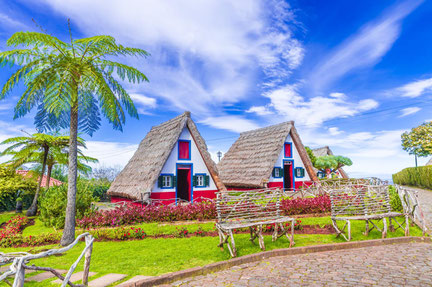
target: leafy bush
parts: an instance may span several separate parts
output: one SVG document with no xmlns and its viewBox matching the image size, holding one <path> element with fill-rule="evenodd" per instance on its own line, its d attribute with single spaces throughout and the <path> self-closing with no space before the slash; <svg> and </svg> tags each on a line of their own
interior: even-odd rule
<svg viewBox="0 0 432 287">
<path fill-rule="evenodd" d="M 22 191 L 22 194 L 20 196 L 22 199 L 24 209 L 30 207 L 37 185 L 35 180 L 31 178 L 27 179 L 20 175 L 15 172 L 15 170 L 4 165 L 0 165 L 0 212 L 7 211 L 15 210 L 16 204 L 17 195 L 18 191 Z"/>
<path fill-rule="evenodd" d="M 115 226 L 130 225 L 143 222 L 153 222 L 195 220 L 216 219 L 216 207 L 214 202 L 207 201 L 185 205 L 169 206 L 162 205 L 160 206 L 151 206 L 143 207 L 130 204 L 131 205 L 122 206 L 112 210 L 95 212 L 89 215 L 77 220 L 77 225 L 84 228 L 90 228 L 106 226 Z M 313 198 L 282 199 L 281 204 L 282 212 L 286 215 L 302 214 L 321 213 L 330 212 L 331 205 L 329 196 L 326 195 Z"/>
<path fill-rule="evenodd" d="M 415 186 L 430 189 L 432 189 L 432 166 L 423 166 L 417 167 L 406 168 L 399 172 L 393 175 L 393 182 L 397 184 L 404 185 Z"/>
<path fill-rule="evenodd" d="M 63 185 L 52 187 L 44 192 L 42 194 L 39 201 L 40 217 L 39 217 L 46 227 L 47 226 L 57 228 L 63 228 L 64 226 L 67 203 L 67 191 L 68 187 L 67 184 L 63 184 Z M 76 209 L 76 217 L 81 218 L 91 211 L 91 202 L 98 200 L 92 195 L 92 191 L 82 181 L 78 181 L 77 184 Z"/>
<path fill-rule="evenodd" d="M 92 193 L 92 195 L 102 201 L 103 201 L 107 200 L 107 196 L 106 194 L 111 184 L 111 182 L 106 179 L 89 179 L 91 180 L 83 179 L 79 179 L 88 186 L 88 188 Z"/>
<path fill-rule="evenodd" d="M 389 186 L 389 190 L 390 204 L 393 211 L 397 211 L 401 212 L 403 209 L 402 203 L 398 193 L 396 190 L 397 189 L 393 186 Z"/>
<path fill-rule="evenodd" d="M 19 240 L 20 235 L 23 228 L 29 221 L 28 217 L 22 216 L 15 216 L 5 223 L 5 224 L 1 230 L 0 228 L 0 246 L 5 247 L 9 247 L 15 245 Z"/>
</svg>

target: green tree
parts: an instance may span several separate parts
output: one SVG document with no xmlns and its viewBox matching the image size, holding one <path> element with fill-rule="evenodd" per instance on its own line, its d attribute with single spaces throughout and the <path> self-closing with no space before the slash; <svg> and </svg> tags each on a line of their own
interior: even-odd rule
<svg viewBox="0 0 432 287">
<path fill-rule="evenodd" d="M 410 132 L 406 132 L 401 135 L 402 144 L 403 150 L 407 151 L 411 155 L 415 155 L 415 162 L 417 167 L 417 157 L 423 157 L 428 156 L 432 154 L 432 122 L 428 122 L 414 128 L 412 128 Z"/>
<path fill-rule="evenodd" d="M 37 212 L 37 204 L 43 178 L 47 164 L 47 160 L 52 147 L 62 148 L 68 145 L 69 141 L 69 137 L 63 136 L 58 136 L 39 133 L 27 136 L 10 138 L 0 143 L 3 145 L 10 145 L 1 154 L 2 156 L 7 155 L 11 155 L 13 156 L 9 163 L 11 163 L 14 168 L 16 168 L 26 163 L 33 162 L 37 154 L 37 158 L 42 165 L 41 175 L 40 175 L 35 195 L 32 204 L 25 215 L 30 216 L 35 216 Z"/>
<path fill-rule="evenodd" d="M 147 77 L 141 72 L 135 68 L 112 60 L 114 56 L 148 56 L 147 52 L 141 49 L 125 47 L 116 43 L 113 37 L 103 35 L 74 40 L 69 27 L 70 41 L 65 42 L 53 36 L 44 33 L 30 32 L 19 32 L 12 35 L 7 42 L 7 46 L 24 47 L 0 53 L 0 64 L 10 63 L 21 66 L 6 82 L 0 94 L 0 100 L 22 79 L 27 87 L 19 100 L 15 109 L 15 117 L 23 116 L 39 103 L 41 114 L 48 114 L 49 119 L 69 120 L 68 125 L 70 133 L 68 171 L 68 180 L 67 207 L 64 232 L 60 243 L 65 246 L 75 239 L 75 210 L 77 186 L 77 137 L 79 124 L 84 118 L 79 119 L 79 111 L 87 111 L 90 116 L 97 114 L 100 109 L 107 119 L 112 123 L 114 128 L 121 130 L 122 126 L 125 122 L 125 110 L 131 116 L 139 118 L 132 100 L 115 75 L 121 80 L 136 83 L 148 81 Z M 44 116 L 38 115 L 39 119 Z"/>
<path fill-rule="evenodd" d="M 305 145 L 305 150 L 306 150 L 309 157 L 312 163 L 312 165 L 314 165 L 316 160 L 316 156 L 313 153 L 312 149 L 310 147 L 306 146 Z"/>
<path fill-rule="evenodd" d="M 336 171 L 344 166 L 350 166 L 352 165 L 352 161 L 348 157 L 331 155 L 327 155 L 325 156 L 321 156 L 316 158 L 314 166 L 319 170 L 324 173 L 327 174 L 327 177 L 330 177 L 330 174 Z"/>
</svg>

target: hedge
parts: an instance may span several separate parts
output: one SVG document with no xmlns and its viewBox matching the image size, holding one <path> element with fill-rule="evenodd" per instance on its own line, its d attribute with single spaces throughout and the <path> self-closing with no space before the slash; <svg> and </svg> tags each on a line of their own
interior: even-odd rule
<svg viewBox="0 0 432 287">
<path fill-rule="evenodd" d="M 402 185 L 415 186 L 430 189 L 432 189 L 432 166 L 423 166 L 419 167 L 414 167 L 406 168 L 392 176 L 394 183 Z"/>
</svg>

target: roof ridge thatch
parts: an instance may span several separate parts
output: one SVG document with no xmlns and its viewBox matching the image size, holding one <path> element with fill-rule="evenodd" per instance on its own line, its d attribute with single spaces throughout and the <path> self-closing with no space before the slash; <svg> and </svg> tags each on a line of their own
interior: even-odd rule
<svg viewBox="0 0 432 287">
<path fill-rule="evenodd" d="M 124 168 L 112 183 L 108 195 L 124 197 L 136 200 L 141 200 L 144 192 L 150 192 L 155 184 L 160 173 L 168 158 L 176 144 L 184 128 L 188 127 L 198 149 L 203 157 L 203 159 L 218 188 L 224 188 L 217 175 L 217 170 L 209 154 L 204 140 L 199 133 L 194 123 L 190 117 L 190 112 L 186 112 L 157 126 L 153 126 L 139 145 L 137 150 Z"/>
<path fill-rule="evenodd" d="M 246 187 L 257 188 L 262 187 L 264 182 L 268 181 L 274 166 L 280 154 L 287 136 L 290 134 L 304 164 L 308 173 L 312 180 L 317 180 L 316 176 L 313 171 L 312 164 L 300 139 L 294 126 L 294 121 L 289 121 L 278 124 L 241 133 L 239 138 L 230 148 L 218 165 L 219 174 L 224 184 L 231 187 Z"/>
</svg>

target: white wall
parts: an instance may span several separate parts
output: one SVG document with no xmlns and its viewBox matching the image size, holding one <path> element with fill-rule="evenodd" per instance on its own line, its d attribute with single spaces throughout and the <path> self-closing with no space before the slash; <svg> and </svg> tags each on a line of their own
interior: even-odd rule
<svg viewBox="0 0 432 287">
<path fill-rule="evenodd" d="M 193 174 L 204 173 L 210 176 L 210 181 L 208 187 L 193 187 L 193 190 L 218 190 L 214 182 L 194 141 L 187 127 L 185 127 L 180 136 L 179 140 L 191 140 L 191 155 L 190 160 L 178 160 L 178 142 L 175 146 L 171 152 L 164 166 L 163 166 L 161 174 L 171 174 L 176 175 L 176 163 L 181 163 L 188 164 L 193 163 Z M 177 190 L 174 188 L 166 189 L 162 189 L 158 187 L 158 183 L 156 182 L 151 192 L 174 192 Z"/>
<path fill-rule="evenodd" d="M 288 135 L 285 141 L 285 143 L 291 143 L 292 145 L 292 158 L 285 158 L 284 155 L 284 149 L 283 147 L 276 162 L 274 167 L 279 167 L 283 168 L 283 160 L 285 159 L 289 159 L 294 160 L 294 168 L 299 167 L 303 167 L 305 170 L 305 176 L 302 178 L 298 178 L 294 177 L 296 182 L 303 181 L 310 181 L 310 178 L 303 162 L 301 159 L 297 149 L 294 143 L 293 143 L 290 135 Z M 275 178 L 271 175 L 269 182 L 283 182 L 283 177 L 281 178 Z"/>
</svg>

